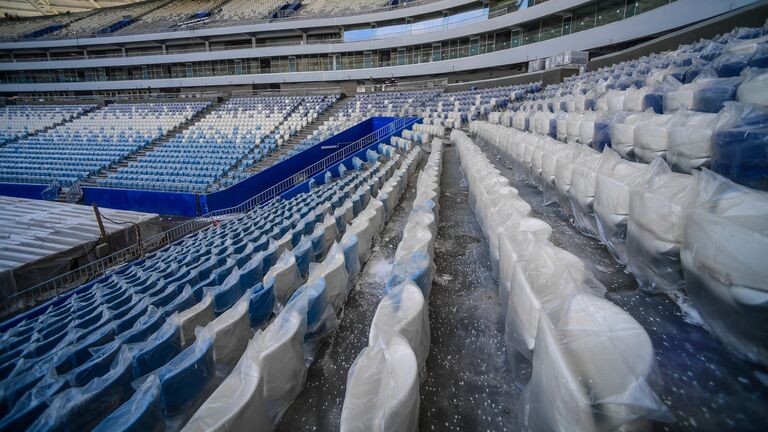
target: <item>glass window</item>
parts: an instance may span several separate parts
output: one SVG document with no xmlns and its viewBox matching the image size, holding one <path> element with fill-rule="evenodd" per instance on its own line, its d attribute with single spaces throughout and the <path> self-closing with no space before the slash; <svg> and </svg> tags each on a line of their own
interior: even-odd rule
<svg viewBox="0 0 768 432">
<path fill-rule="evenodd" d="M 668 0 L 628 0 L 627 5 L 627 17 L 636 15 L 656 8 L 662 6 L 669 4 L 672 1 Z"/>
<path fill-rule="evenodd" d="M 562 18 L 558 16 L 554 17 L 542 19 L 541 25 L 540 38 L 539 40 L 542 41 L 552 39 L 558 37 L 562 35 Z"/>
<path fill-rule="evenodd" d="M 607 1 L 602 1 L 598 3 L 597 20 L 597 26 L 601 26 L 607 24 L 624 19 L 625 1 L 627 0 L 611 0 Z"/>
<path fill-rule="evenodd" d="M 470 38 L 469 47 L 469 55 L 477 55 L 480 53 L 479 42 L 479 38 L 477 37 L 472 37 L 474 38 Z"/>
<path fill-rule="evenodd" d="M 351 42 L 367 40 L 373 39 L 377 29 L 366 28 L 368 29 L 349 30 L 345 30 L 343 34 L 343 40 L 347 42 Z"/>
<path fill-rule="evenodd" d="M 573 32 L 577 32 L 593 28 L 595 24 L 596 9 L 596 5 L 592 5 L 576 10 L 573 14 Z"/>
</svg>

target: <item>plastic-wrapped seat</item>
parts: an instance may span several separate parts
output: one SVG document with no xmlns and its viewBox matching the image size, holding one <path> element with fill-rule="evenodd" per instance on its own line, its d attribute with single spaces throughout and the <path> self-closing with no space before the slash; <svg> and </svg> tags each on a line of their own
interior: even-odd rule
<svg viewBox="0 0 768 432">
<path fill-rule="evenodd" d="M 423 375 L 426 359 L 429 353 L 430 341 L 429 316 L 427 305 L 421 289 L 412 282 L 406 281 L 394 287 L 389 288 L 377 308 L 371 324 L 369 335 L 369 346 L 387 346 L 391 338 L 398 335 L 406 340 L 410 345 L 416 357 L 420 375 Z"/>
<path fill-rule="evenodd" d="M 116 408 L 129 399 L 133 391 L 131 387 L 131 355 L 127 349 L 123 349 L 114 361 L 110 370 L 107 374 L 90 382 L 86 386 L 68 389 L 58 394 L 43 414 L 30 426 L 29 431 L 75 431 L 90 430 Z"/>
<path fill-rule="evenodd" d="M 764 331 L 756 330 L 766 328 L 766 306 L 768 302 L 768 271 L 764 264 L 768 245 L 768 193 L 754 190 L 734 184 L 721 176 L 708 171 L 696 173 L 696 195 L 694 203 L 685 220 L 681 249 L 681 258 L 685 274 L 685 289 L 694 306 L 710 330 L 730 348 L 744 358 L 764 366 L 768 365 L 768 339 Z"/>
<path fill-rule="evenodd" d="M 718 114 L 700 113 L 681 111 L 674 115 L 669 132 L 669 141 L 666 159 L 672 168 L 678 171 L 688 173 L 695 169 L 708 166 L 712 155 L 711 136 L 718 120 Z"/>
<path fill-rule="evenodd" d="M 264 379 L 264 401 L 273 424 L 277 424 L 285 411 L 302 390 L 306 377 L 306 371 L 303 348 L 303 342 L 306 331 L 306 314 L 286 308 L 262 333 L 258 333 L 255 337 L 260 339 L 259 344 L 263 349 L 261 356 L 262 375 Z"/>
<path fill-rule="evenodd" d="M 199 326 L 205 326 L 215 318 L 215 314 L 213 304 L 213 294 L 206 294 L 201 301 L 192 307 L 178 314 L 177 316 L 180 329 L 180 341 L 181 347 L 187 347 L 195 340 L 195 329 Z"/>
<path fill-rule="evenodd" d="M 101 347 L 93 348 L 93 354 L 92 358 L 77 368 L 70 372 L 69 379 L 72 387 L 79 387 L 84 386 L 93 379 L 105 375 L 109 371 L 114 360 L 118 354 L 122 345 L 120 341 L 114 341 Z"/>
<path fill-rule="evenodd" d="M 198 409 L 182 430 L 183 432 L 232 431 L 250 430 L 263 431 L 272 430 L 272 423 L 264 402 L 264 378 L 261 363 L 261 357 L 264 347 L 259 344 L 261 340 L 258 334 L 247 346 L 232 372 L 227 377 Z"/>
<path fill-rule="evenodd" d="M 318 264 L 311 265 L 308 278 L 307 283 L 312 283 L 321 278 L 325 280 L 326 284 L 326 295 L 330 304 L 332 305 L 337 314 L 340 312 L 346 299 L 348 290 L 349 278 L 346 268 L 344 252 L 338 243 L 334 241 L 324 260 Z"/>
<path fill-rule="evenodd" d="M 599 237 L 619 264 L 626 264 L 626 245 L 627 225 L 629 217 L 629 199 L 632 186 L 644 181 L 647 174 L 649 165 L 645 164 L 623 161 L 617 153 L 609 149 L 605 149 L 603 153 L 603 161 L 600 165 L 596 177 L 594 208 Z"/>
<path fill-rule="evenodd" d="M 206 397 L 211 389 L 215 372 L 214 365 L 214 351 L 215 335 L 209 328 L 198 328 L 195 342 L 155 372 L 160 382 L 160 400 L 163 413 L 166 418 L 180 416 L 186 416 L 190 409 L 196 409 L 198 404 Z"/>
<path fill-rule="evenodd" d="M 150 375 L 136 391 L 130 399 L 121 405 L 94 428 L 93 432 L 159 432 L 164 430 L 164 426 L 160 402 L 160 383 L 156 375 Z"/>
<path fill-rule="evenodd" d="M 336 329 L 337 325 L 337 318 L 334 310 L 327 297 L 325 279 L 321 278 L 305 284 L 300 287 L 291 298 L 286 305 L 286 309 L 299 311 L 306 314 L 306 331 L 304 337 L 304 354 L 307 359 L 313 359 L 319 345 L 324 338 Z"/>
<path fill-rule="evenodd" d="M 322 260 L 338 235 L 338 231 L 335 218 L 327 213 L 322 222 L 317 224 L 311 238 L 313 246 L 314 261 L 318 262 Z"/>
<path fill-rule="evenodd" d="M 693 179 L 690 175 L 673 173 L 663 160 L 658 159 L 650 165 L 645 182 L 633 187 L 630 193 L 629 219 L 627 227 L 627 239 L 626 244 L 628 265 L 640 288 L 651 292 L 676 290 L 682 286 L 683 278 L 679 260 L 679 250 L 682 237 L 684 218 L 694 191 Z"/>
<path fill-rule="evenodd" d="M 356 217 L 352 224 L 348 226 L 345 235 L 352 235 L 356 237 L 358 241 L 358 253 L 361 267 L 366 262 L 371 252 L 371 249 L 375 234 L 376 234 L 374 224 L 371 220 L 364 215 Z"/>
<path fill-rule="evenodd" d="M 340 431 L 345 432 L 374 432 L 395 431 L 412 432 L 417 430 L 419 409 L 418 363 L 415 355 L 408 342 L 398 336 L 390 338 L 388 345 L 376 345 L 365 348 L 358 356 L 349 371 L 344 402 L 342 409 Z"/>
<path fill-rule="evenodd" d="M 213 353 L 213 357 L 217 367 L 228 373 L 241 356 L 247 346 L 250 334 L 249 306 L 252 292 L 248 289 L 232 307 L 210 323 L 209 328 L 214 333 L 215 339 Z"/>
<path fill-rule="evenodd" d="M 280 257 L 275 265 L 271 267 L 264 277 L 263 281 L 263 285 L 274 290 L 276 301 L 281 304 L 285 304 L 292 294 L 303 282 L 297 263 L 295 255 L 292 251 L 285 251 Z"/>
<path fill-rule="evenodd" d="M 4 413 L 3 417 L 0 421 L 0 430 L 5 431 L 14 431 L 27 430 L 46 410 L 50 405 L 56 394 L 68 388 L 69 384 L 66 378 L 53 375 L 49 375 L 21 397 L 12 408 L 9 412 Z"/>
<path fill-rule="evenodd" d="M 143 343 L 138 347 L 136 352 L 132 358 L 134 378 L 137 378 L 149 373 L 161 367 L 178 354 L 181 350 L 182 345 L 181 338 L 181 329 L 177 318 L 173 316 L 166 319 L 165 323 Z"/>
<path fill-rule="evenodd" d="M 635 158 L 639 161 L 649 163 L 658 157 L 665 158 L 668 147 L 669 130 L 671 125 L 672 115 L 670 114 L 650 116 L 635 126 L 634 133 L 634 140 L 635 144 L 634 148 Z"/>
<path fill-rule="evenodd" d="M 768 146 L 768 108 L 755 105 L 736 103 L 727 103 L 725 108 L 720 114 L 712 139 L 712 170 L 737 183 L 760 190 L 768 191 L 768 155 L 765 150 Z"/>
<path fill-rule="evenodd" d="M 564 250 L 555 247 L 547 240 L 537 238 L 537 234 L 522 232 L 509 240 L 514 245 L 509 253 L 505 252 L 505 258 L 515 261 L 505 262 L 504 281 L 508 285 L 507 296 L 500 296 L 508 301 L 502 304 L 506 310 L 505 325 L 505 337 L 508 350 L 507 354 L 512 360 L 514 350 L 529 358 L 534 348 L 540 318 L 548 307 L 578 292 L 587 292 L 588 288 L 585 282 L 587 276 L 582 261 Z"/>
<path fill-rule="evenodd" d="M 532 365 L 532 377 L 524 392 L 521 417 L 525 429 L 539 431 L 608 431 L 624 428 L 631 430 L 651 430 L 651 420 L 671 421 L 671 415 L 652 389 L 656 372 L 654 351 L 650 340 L 643 327 L 624 311 L 607 300 L 589 294 L 577 294 L 552 307 L 539 322 Z"/>
<path fill-rule="evenodd" d="M 762 106 L 768 106 L 768 72 L 764 69 L 750 69 L 744 72 L 744 80 L 737 90 L 737 100 L 742 103 L 751 104 Z M 768 55 L 768 43 L 765 47 L 766 54 Z"/>
<path fill-rule="evenodd" d="M 596 179 L 596 174 L 601 163 L 602 155 L 589 148 L 581 146 L 573 163 L 570 187 L 568 191 L 570 206 L 574 219 L 574 226 L 583 234 L 593 237 L 598 238 L 598 232 L 593 208 Z"/>
<path fill-rule="evenodd" d="M 268 289 L 263 286 L 264 285 L 260 283 L 251 289 L 252 293 L 249 302 L 249 317 L 251 328 L 257 329 L 265 325 L 271 317 L 276 303 L 273 289 Z"/>
</svg>

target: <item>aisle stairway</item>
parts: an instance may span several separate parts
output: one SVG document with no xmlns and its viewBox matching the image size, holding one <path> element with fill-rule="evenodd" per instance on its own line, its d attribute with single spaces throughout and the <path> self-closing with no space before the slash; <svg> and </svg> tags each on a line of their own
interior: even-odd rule
<svg viewBox="0 0 768 432">
<path fill-rule="evenodd" d="M 332 117 L 337 115 L 339 110 L 343 106 L 344 96 L 343 94 L 333 105 L 320 114 L 317 118 L 298 132 L 281 146 L 258 163 L 246 169 L 240 170 L 239 165 L 232 169 L 223 177 L 211 186 L 211 190 L 214 191 L 218 189 L 221 182 L 229 177 L 232 173 L 241 172 L 245 172 L 251 175 L 256 174 L 290 156 L 291 152 L 308 136 L 310 136 L 328 120 Z M 242 159 L 246 161 L 250 153 Z"/>
</svg>

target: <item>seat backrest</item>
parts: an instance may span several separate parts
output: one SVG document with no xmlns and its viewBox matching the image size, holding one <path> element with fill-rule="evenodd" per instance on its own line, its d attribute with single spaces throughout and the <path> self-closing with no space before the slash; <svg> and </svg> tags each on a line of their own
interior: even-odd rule
<svg viewBox="0 0 768 432">
<path fill-rule="evenodd" d="M 129 398 L 133 390 L 130 385 L 132 377 L 131 368 L 131 354 L 127 348 L 123 348 L 114 361 L 110 370 L 106 375 L 95 379 L 85 386 L 66 390 L 58 395 L 46 410 L 29 429 L 31 430 L 89 430 L 96 426 L 105 417 Z"/>
<path fill-rule="evenodd" d="M 342 411 L 340 428 L 341 432 L 363 430 L 375 432 L 394 431 L 416 431 L 418 422 L 419 399 L 418 378 L 418 366 L 416 358 L 408 342 L 400 337 L 394 337 L 385 345 L 378 344 L 364 349 L 350 368 Z"/>
<path fill-rule="evenodd" d="M 369 335 L 369 346 L 387 345 L 390 339 L 396 336 L 401 336 L 409 343 L 416 357 L 420 371 L 424 366 L 429 353 L 430 341 L 430 335 L 428 309 L 421 289 L 410 281 L 406 281 L 396 286 L 389 288 L 384 298 L 380 301 L 371 324 Z"/>
<path fill-rule="evenodd" d="M 260 334 L 248 342 L 248 346 L 233 370 L 196 412 L 181 431 L 188 432 L 203 432 L 213 430 L 272 430 L 272 422 L 264 402 L 264 378 L 261 363 L 262 348 Z"/>
<path fill-rule="evenodd" d="M 304 360 L 303 341 L 306 330 L 306 315 L 294 310 L 284 309 L 267 329 L 260 334 L 263 351 L 261 357 L 262 371 L 264 379 L 264 400 L 274 424 L 288 407 L 294 398 L 301 392 L 307 373 Z"/>
<path fill-rule="evenodd" d="M 148 340 L 139 346 L 132 360 L 134 377 L 139 378 L 161 367 L 181 352 L 181 330 L 178 320 L 174 317 L 169 317 L 161 327 L 147 339 Z"/>
<path fill-rule="evenodd" d="M 231 369 L 242 355 L 248 343 L 250 332 L 249 305 L 252 294 L 252 290 L 248 289 L 241 297 L 231 308 L 214 320 L 211 324 L 211 328 L 215 334 L 214 355 L 214 360 L 217 366 L 223 366 L 227 371 Z"/>
<path fill-rule="evenodd" d="M 160 404 L 160 383 L 156 375 L 150 375 L 129 400 L 120 406 L 94 428 L 93 432 L 154 432 L 162 429 L 163 419 Z"/>
<path fill-rule="evenodd" d="M 161 404 L 164 415 L 168 417 L 177 415 L 192 407 L 202 398 L 206 396 L 215 374 L 213 351 L 215 340 L 215 333 L 208 327 L 197 329 L 195 342 L 168 362 L 157 371 L 157 375 L 160 381 L 161 393 Z"/>
</svg>

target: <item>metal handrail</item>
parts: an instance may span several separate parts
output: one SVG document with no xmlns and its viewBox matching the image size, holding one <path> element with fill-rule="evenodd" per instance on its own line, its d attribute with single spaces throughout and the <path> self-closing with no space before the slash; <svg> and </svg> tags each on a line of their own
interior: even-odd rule
<svg viewBox="0 0 768 432">
<path fill-rule="evenodd" d="M 208 226 L 215 220 L 223 216 L 239 213 L 243 213 L 271 200 L 283 192 L 299 184 L 379 139 L 412 121 L 413 117 L 402 117 L 323 159 L 251 198 L 235 206 L 210 212 L 98 260 L 30 288 L 20 291 L 0 300 L 0 317 L 6 317 L 33 307 L 41 302 L 57 296 L 76 286 L 84 284 L 114 267 L 128 262 L 164 247 L 185 236 Z"/>
</svg>

